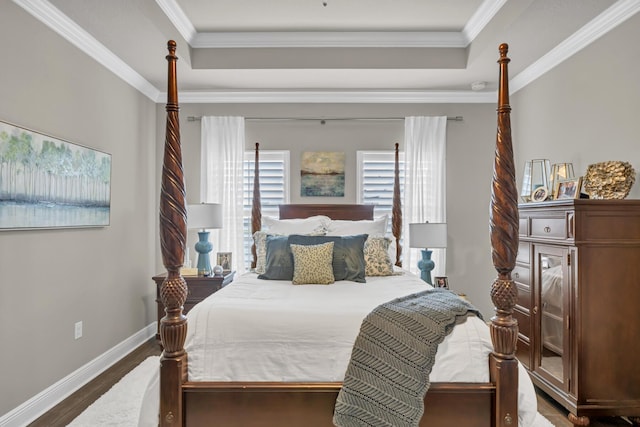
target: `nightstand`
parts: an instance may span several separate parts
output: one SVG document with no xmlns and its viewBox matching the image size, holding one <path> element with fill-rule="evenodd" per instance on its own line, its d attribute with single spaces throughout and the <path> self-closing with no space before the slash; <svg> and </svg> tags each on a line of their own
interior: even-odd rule
<svg viewBox="0 0 640 427">
<path fill-rule="evenodd" d="M 207 297 L 233 281 L 235 274 L 235 270 L 222 276 L 183 276 L 186 282 L 188 289 L 187 297 L 183 307 L 183 313 L 187 313 L 193 306 Z M 165 310 L 160 298 L 160 288 L 167 274 L 165 273 L 154 276 L 152 279 L 156 282 L 156 292 L 157 312 L 158 326 L 156 338 L 160 340 L 159 332 L 160 322 L 161 318 L 165 316 Z"/>
</svg>

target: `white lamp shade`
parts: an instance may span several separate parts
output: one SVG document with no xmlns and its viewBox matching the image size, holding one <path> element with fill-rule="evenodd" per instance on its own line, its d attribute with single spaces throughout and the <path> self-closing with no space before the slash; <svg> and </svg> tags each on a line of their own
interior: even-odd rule
<svg viewBox="0 0 640 427">
<path fill-rule="evenodd" d="M 187 206 L 187 225 L 189 229 L 217 229 L 222 228 L 223 224 L 222 219 L 222 204 L 206 203 L 190 205 Z"/>
<path fill-rule="evenodd" d="M 447 223 L 413 223 L 409 225 L 409 245 L 413 248 L 443 248 L 447 247 Z"/>
</svg>

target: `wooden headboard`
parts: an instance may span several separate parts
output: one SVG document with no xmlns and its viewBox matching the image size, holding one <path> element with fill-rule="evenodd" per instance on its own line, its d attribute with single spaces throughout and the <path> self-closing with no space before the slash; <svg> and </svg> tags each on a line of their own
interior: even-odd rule
<svg viewBox="0 0 640 427">
<path fill-rule="evenodd" d="M 284 219 L 305 218 L 316 215 L 324 215 L 336 220 L 373 220 L 374 212 L 374 205 L 350 204 L 283 204 L 279 206 L 279 215 L 280 219 Z"/>
</svg>

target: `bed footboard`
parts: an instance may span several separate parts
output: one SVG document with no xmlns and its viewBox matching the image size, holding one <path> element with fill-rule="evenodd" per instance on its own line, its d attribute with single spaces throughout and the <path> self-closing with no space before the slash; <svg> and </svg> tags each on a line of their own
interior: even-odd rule
<svg viewBox="0 0 640 427">
<path fill-rule="evenodd" d="M 190 427 L 218 425 L 229 427 L 277 427 L 284 426 L 331 427 L 334 407 L 341 383 L 226 383 L 208 382 L 206 383 L 185 383 L 184 388 L 185 422 Z M 420 423 L 420 427 L 437 427 L 463 425 L 467 427 L 492 427 L 494 418 L 495 385 L 491 384 L 461 383 L 432 383 L 425 399 L 425 413 Z M 459 411 L 462 406 L 465 410 Z"/>
</svg>

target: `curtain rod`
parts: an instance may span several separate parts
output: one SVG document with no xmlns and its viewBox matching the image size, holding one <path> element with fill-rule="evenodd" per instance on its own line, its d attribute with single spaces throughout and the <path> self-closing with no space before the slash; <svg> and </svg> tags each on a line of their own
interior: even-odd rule
<svg viewBox="0 0 640 427">
<path fill-rule="evenodd" d="M 327 121 L 396 121 L 405 120 L 405 117 L 370 118 L 344 118 L 334 117 L 300 118 L 289 117 L 273 118 L 245 117 L 245 121 L 319 121 L 323 124 Z M 463 116 L 454 116 L 452 117 L 447 117 L 447 121 L 463 121 Z M 194 116 L 188 116 L 187 119 L 188 122 L 200 121 L 202 117 Z"/>
</svg>

